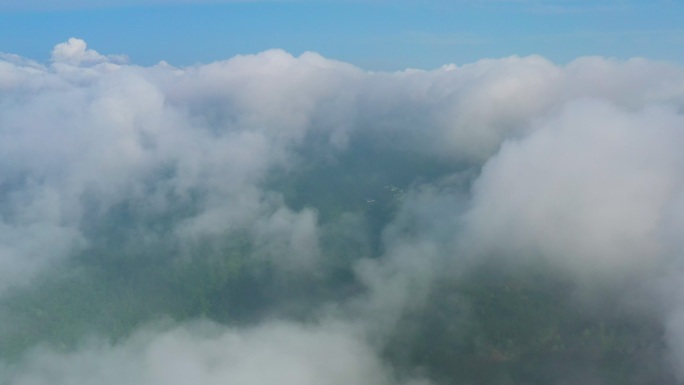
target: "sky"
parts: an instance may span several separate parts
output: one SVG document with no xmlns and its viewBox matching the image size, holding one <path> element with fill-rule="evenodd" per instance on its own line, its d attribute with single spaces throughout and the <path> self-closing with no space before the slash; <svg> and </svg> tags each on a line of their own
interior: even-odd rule
<svg viewBox="0 0 684 385">
<path fill-rule="evenodd" d="M 566 1 L 260 2 L 117 2 L 5 2 L 0 22 L 0 303 L 0 383 L 11 385 L 217 384 L 351 385 L 650 384 L 681 384 L 684 379 L 684 101 L 684 64 L 681 57 L 681 6 L 675 1 Z"/>
<path fill-rule="evenodd" d="M 470 0 L 452 1 L 430 0 L 388 1 L 193 1 L 173 0 L 119 1 L 103 0 L 95 2 L 75 0 L 37 1 L 1 0 L 0 5 L 0 51 L 13 53 L 45 62 L 52 46 L 71 37 L 83 39 L 104 54 L 128 54 L 133 64 L 150 65 L 163 60 L 178 66 L 207 63 L 240 54 L 256 53 L 273 48 L 280 48 L 296 55 L 312 50 L 327 57 L 352 63 L 367 70 L 432 69 L 448 63 L 463 64 L 486 58 L 539 54 L 557 63 L 566 63 L 577 57 L 597 55 L 623 59 L 641 57 L 678 62 L 684 62 L 684 51 L 675 48 L 684 43 L 684 5 L 678 0 L 605 0 L 595 1 L 573 0 Z"/>
</svg>

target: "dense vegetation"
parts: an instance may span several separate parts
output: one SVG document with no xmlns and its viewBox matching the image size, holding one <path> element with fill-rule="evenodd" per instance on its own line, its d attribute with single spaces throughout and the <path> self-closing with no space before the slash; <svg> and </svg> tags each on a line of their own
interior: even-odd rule
<svg viewBox="0 0 684 385">
<path fill-rule="evenodd" d="M 677 383 L 662 362 L 665 351 L 661 329 L 655 319 L 626 312 L 608 304 L 599 312 L 590 312 L 573 297 L 573 286 L 565 279 L 547 268 L 529 267 L 517 271 L 490 265 L 480 267 L 463 281 L 442 281 L 432 293 L 429 301 L 410 310 L 401 321 L 386 349 L 386 354 L 398 367 L 413 368 L 445 384 L 557 384 L 567 383 L 646 384 L 672 384 Z"/>
</svg>

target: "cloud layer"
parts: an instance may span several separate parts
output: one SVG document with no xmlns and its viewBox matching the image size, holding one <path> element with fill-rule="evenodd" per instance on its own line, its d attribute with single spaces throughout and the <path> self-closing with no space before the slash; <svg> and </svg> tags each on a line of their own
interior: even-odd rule
<svg viewBox="0 0 684 385">
<path fill-rule="evenodd" d="M 492 259 L 503 266 L 543 265 L 573 284 L 568 298 L 593 315 L 592 299 L 609 297 L 623 313 L 653 319 L 667 338 L 669 361 L 678 368 L 684 355 L 681 292 L 684 160 L 684 67 L 641 59 L 618 61 L 588 56 L 561 67 L 537 56 L 485 60 L 459 67 L 450 64 L 434 71 L 370 72 L 308 52 L 296 58 L 279 49 L 183 69 L 163 63 L 147 68 L 126 63 L 125 57 L 100 55 L 78 38 L 56 45 L 49 65 L 10 55 L 0 56 L 0 303 L 0 339 L 7 382 L 12 384 L 79 383 L 260 383 L 286 380 L 297 384 L 391 384 L 424 379 L 440 382 L 435 373 L 393 369 L 385 350 L 417 308 L 431 309 L 436 291 L 465 282 Z M 468 325 L 474 305 L 464 290 L 453 295 L 460 315 L 452 317 L 455 325 Z M 163 318 L 176 319 L 171 328 L 148 323 Z"/>
<path fill-rule="evenodd" d="M 204 322 L 160 332 L 140 331 L 122 344 L 113 346 L 100 341 L 91 341 L 76 352 L 65 355 L 40 350 L 32 352 L 26 367 L 19 367 L 9 378 L 11 384 L 118 384 L 124 381 L 133 384 L 176 384 L 199 383 L 208 385 L 229 383 L 246 384 L 258 384 L 280 382 L 295 384 L 390 384 L 386 370 L 370 348 L 352 332 L 343 328 L 330 330 L 287 324 L 266 325 L 256 329 L 237 331 Z"/>
</svg>

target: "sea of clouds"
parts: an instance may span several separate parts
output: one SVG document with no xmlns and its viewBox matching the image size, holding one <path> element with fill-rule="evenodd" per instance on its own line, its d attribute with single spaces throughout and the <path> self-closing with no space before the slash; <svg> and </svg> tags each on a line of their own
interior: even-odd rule
<svg viewBox="0 0 684 385">
<path fill-rule="evenodd" d="M 76 336 L 74 346 L 58 346 L 38 339 L 10 358 L 0 358 L 0 382 L 16 385 L 53 384 L 250 384 L 279 383 L 305 385 L 427 383 L 427 379 L 399 377 L 379 353 L 385 336 L 406 308 L 427 300 L 432 283 L 489 259 L 545 261 L 577 284 L 577 298 L 589 308 L 604 300 L 657 317 L 664 330 L 672 370 L 684 381 L 684 66 L 641 59 L 621 61 L 586 56 L 561 67 L 539 56 L 488 59 L 461 66 L 449 65 L 429 71 L 371 72 L 309 52 L 296 57 L 278 49 L 180 69 L 164 62 L 147 68 L 128 63 L 125 56 L 104 56 L 74 38 L 55 47 L 48 65 L 10 54 L 0 54 L 0 322 L 0 345 L 23 325 L 10 304 L 26 292 L 51 290 L 46 282 L 80 272 L 104 250 L 128 269 L 139 264 L 153 272 L 157 266 L 221 255 L 225 238 L 239 236 L 251 245 L 247 257 L 269 265 L 270 279 L 327 281 L 335 263 L 347 263 L 355 285 L 348 294 L 326 295 L 314 305 L 305 301 L 280 312 L 263 311 L 239 325 L 212 321 L 199 312 L 175 320 L 144 320 L 113 341 L 103 331 Z M 291 193 L 288 186 L 316 166 L 330 179 L 352 159 L 362 159 L 358 178 L 343 179 L 339 187 L 319 189 L 317 179 Z M 392 199 L 393 214 L 375 230 L 357 212 Z M 362 245 L 343 255 L 331 255 L 326 245 L 337 233 L 341 243 Z M 330 216 L 321 202 L 357 200 Z M 146 295 L 153 290 L 140 284 L 129 291 Z M 125 282 L 107 290 L 128 290 Z M 379 180 L 383 193 L 369 186 Z M 379 246 L 368 239 L 374 230 Z"/>
</svg>

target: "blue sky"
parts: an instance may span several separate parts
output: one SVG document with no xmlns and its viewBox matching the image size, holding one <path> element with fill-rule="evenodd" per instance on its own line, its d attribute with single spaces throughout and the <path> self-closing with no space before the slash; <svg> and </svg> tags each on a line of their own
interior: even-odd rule
<svg viewBox="0 0 684 385">
<path fill-rule="evenodd" d="M 318 52 L 327 57 L 347 61 L 369 70 L 394 70 L 406 68 L 434 68 L 447 63 L 465 64 L 484 58 L 496 58 L 513 55 L 540 54 L 558 63 L 565 63 L 579 56 L 598 55 L 623 59 L 637 56 L 684 63 L 684 3 L 679 0 L 628 1 L 538 0 L 500 0 L 326 1 L 266 1 L 220 2 L 170 0 L 114 1 L 57 0 L 52 2 L 33 0 L 0 0 L 0 51 L 47 62 L 52 46 L 71 37 L 83 38 L 90 47 L 104 54 L 126 54 L 134 64 L 149 65 L 164 60 L 179 66 L 204 63 L 273 48 L 282 48 L 296 55 L 308 50 Z"/>
</svg>

